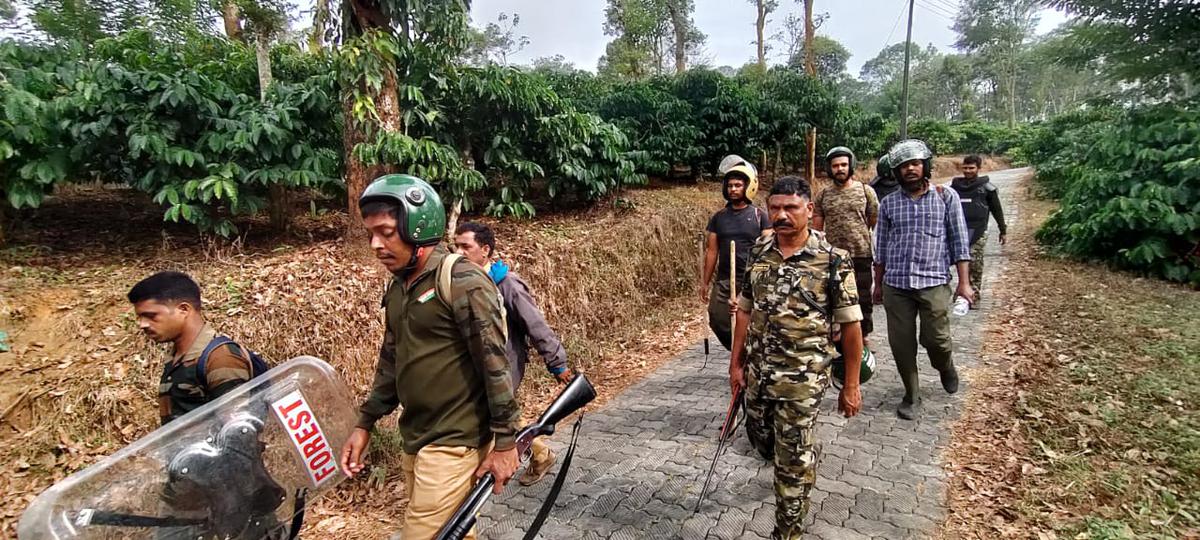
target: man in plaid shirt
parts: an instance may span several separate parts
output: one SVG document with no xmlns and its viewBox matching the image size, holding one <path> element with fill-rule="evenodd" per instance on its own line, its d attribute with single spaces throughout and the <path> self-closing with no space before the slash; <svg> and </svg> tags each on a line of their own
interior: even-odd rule
<svg viewBox="0 0 1200 540">
<path fill-rule="evenodd" d="M 920 402 L 916 356 L 918 342 L 926 349 L 933 367 L 939 371 L 943 389 L 952 394 L 958 391 L 959 379 L 952 360 L 952 343 L 949 325 L 949 314 L 954 294 L 973 302 L 974 295 L 969 278 L 969 254 L 966 225 L 957 192 L 930 184 L 932 153 L 921 140 L 906 140 L 896 144 L 887 155 L 902 188 L 884 197 L 880 204 L 876 233 L 874 302 L 883 302 L 886 311 L 889 343 L 905 388 L 905 396 L 897 411 L 901 418 L 912 420 L 917 416 Z M 958 273 L 958 288 L 951 294 L 949 268 L 953 263 Z M 919 340 L 917 330 L 918 316 L 920 320 Z"/>
</svg>

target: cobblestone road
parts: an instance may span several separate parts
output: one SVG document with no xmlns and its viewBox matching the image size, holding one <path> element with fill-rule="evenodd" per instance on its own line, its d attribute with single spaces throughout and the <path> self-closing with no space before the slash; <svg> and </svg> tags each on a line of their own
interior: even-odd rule
<svg viewBox="0 0 1200 540">
<path fill-rule="evenodd" d="M 711 459 L 729 396 L 726 370 L 728 354 L 713 340 L 714 353 L 705 368 L 703 350 L 699 344 L 631 387 L 603 408 L 587 414 L 570 476 L 553 513 L 539 534 L 542 539 L 769 539 L 774 520 L 772 468 L 751 449 L 742 429 L 718 464 L 711 490 L 699 513 L 692 512 Z M 924 405 L 919 421 L 899 420 L 894 411 L 904 392 L 886 343 L 886 318 L 881 305 L 876 310 L 872 346 L 879 362 L 878 375 L 863 387 L 863 413 L 849 421 L 836 413 L 836 391 L 827 392 L 817 433 L 823 452 L 809 516 L 808 539 L 928 538 L 944 518 L 945 475 L 940 455 L 949 437 L 949 423 L 958 417 L 965 391 L 951 397 L 943 392 L 923 350 L 919 358 Z M 531 489 L 513 485 L 485 509 L 480 521 L 480 537 L 493 540 L 521 539 L 552 483 L 552 475 Z M 993 222 L 989 241 L 982 308 L 952 321 L 956 361 L 968 392 L 980 342 L 979 328 L 991 308 L 986 289 L 1003 270 L 1004 262 Z M 992 180 L 1001 189 L 1010 228 L 1021 217 L 1012 193 L 1024 169 L 990 173 Z M 567 428 L 551 442 L 560 451 L 570 437 Z"/>
</svg>

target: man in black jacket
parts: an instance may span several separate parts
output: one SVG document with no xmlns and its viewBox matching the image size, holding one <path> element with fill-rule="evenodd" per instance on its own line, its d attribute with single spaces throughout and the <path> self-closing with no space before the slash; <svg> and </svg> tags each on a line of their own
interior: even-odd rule
<svg viewBox="0 0 1200 540">
<path fill-rule="evenodd" d="M 990 216 L 994 216 L 1000 231 L 999 241 L 1002 246 L 1006 244 L 1006 226 L 998 190 L 989 180 L 988 176 L 979 176 L 981 158 L 976 155 L 970 155 L 964 158 L 961 168 L 963 176 L 953 178 L 951 186 L 959 194 L 968 230 L 970 246 L 970 281 L 975 293 L 975 302 L 971 304 L 972 310 L 976 308 L 981 295 L 982 279 L 984 268 L 984 249 L 987 239 L 987 229 Z"/>
</svg>

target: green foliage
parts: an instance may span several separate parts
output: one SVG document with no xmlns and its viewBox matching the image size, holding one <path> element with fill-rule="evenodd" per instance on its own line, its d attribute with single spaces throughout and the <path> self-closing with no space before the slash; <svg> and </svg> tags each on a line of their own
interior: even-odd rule
<svg viewBox="0 0 1200 540">
<path fill-rule="evenodd" d="M 1024 153 L 1039 170 L 1039 183 L 1055 186 L 1051 192 L 1062 196 L 1062 204 L 1039 231 L 1037 238 L 1065 255 L 1105 260 L 1118 267 L 1159 276 L 1174 281 L 1200 284 L 1200 259 L 1194 251 L 1200 242 L 1200 115 L 1193 104 L 1165 104 L 1114 113 L 1114 118 L 1097 121 L 1095 116 L 1074 116 L 1037 131 L 1025 143 L 1035 145 Z M 1046 143 L 1048 129 L 1065 128 L 1051 148 L 1036 146 Z"/>
<path fill-rule="evenodd" d="M 630 137 L 632 146 L 646 152 L 648 159 L 642 169 L 653 175 L 666 176 L 673 165 L 679 163 L 691 165 L 697 164 L 704 150 L 700 145 L 701 131 L 693 122 L 694 111 L 691 105 L 671 94 L 668 81 L 660 81 L 656 83 L 630 83 L 614 87 L 599 106 L 599 115 L 610 119 Z"/>
<path fill-rule="evenodd" d="M 1195 84 L 1200 78 L 1200 62 L 1196 62 L 1195 51 L 1200 50 L 1200 3 L 1179 1 L 1155 2 L 1118 2 L 1110 0 L 1048 0 L 1044 3 L 1078 17 L 1065 34 L 1072 45 L 1060 58 L 1063 62 L 1075 65 L 1096 67 L 1111 80 L 1133 83 L 1136 94 L 1153 98 L 1170 97 L 1189 98 L 1196 95 Z"/>
<path fill-rule="evenodd" d="M 11 91 L 5 93 L 5 118 L 0 123 L 0 187 L 12 207 L 36 206 L 57 182 L 94 179 L 126 183 L 153 196 L 154 201 L 165 206 L 165 220 L 191 223 L 204 230 L 227 236 L 237 231 L 229 218 L 261 209 L 268 186 L 337 188 L 339 166 L 337 113 L 331 76 L 323 75 L 276 83 L 265 101 L 257 99 L 253 58 L 246 49 L 216 41 L 178 47 L 158 40 L 146 33 L 137 32 L 98 42 L 91 57 L 77 50 L 0 45 L 0 72 Z"/>
<path fill-rule="evenodd" d="M 1005 154 L 1021 142 L 1022 127 L 1010 128 L 1002 124 L 976 121 L 952 123 L 939 120 L 919 120 L 911 123 L 909 127 L 909 137 L 923 139 L 937 155 L 962 154 L 985 154 L 1000 155 Z"/>
</svg>

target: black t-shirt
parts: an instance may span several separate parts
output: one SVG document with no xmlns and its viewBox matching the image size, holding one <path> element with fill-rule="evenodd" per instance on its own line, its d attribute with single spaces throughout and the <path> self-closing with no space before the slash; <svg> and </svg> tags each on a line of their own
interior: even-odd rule
<svg viewBox="0 0 1200 540">
<path fill-rule="evenodd" d="M 715 280 L 720 281 L 729 280 L 729 241 L 734 241 L 736 245 L 736 256 L 739 274 L 743 273 L 750 249 L 763 230 L 770 228 L 769 219 L 765 211 L 753 205 L 749 205 L 739 210 L 727 206 L 713 215 L 707 226 L 707 231 L 716 234 L 718 247 L 718 265 Z"/>
</svg>

